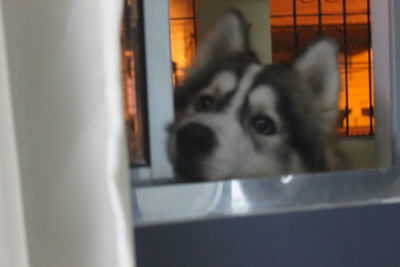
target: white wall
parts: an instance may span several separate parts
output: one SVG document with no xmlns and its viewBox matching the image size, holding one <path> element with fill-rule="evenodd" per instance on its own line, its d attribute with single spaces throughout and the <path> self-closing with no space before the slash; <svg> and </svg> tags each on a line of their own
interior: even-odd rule
<svg viewBox="0 0 400 267">
<path fill-rule="evenodd" d="M 233 7 L 241 10 L 249 23 L 251 23 L 250 40 L 253 49 L 258 55 L 262 63 L 272 63 L 272 48 L 271 39 L 270 18 L 269 0 L 210 0 L 196 0 L 196 7 L 197 27 L 200 41 L 202 40 L 207 33 L 227 9 Z"/>
<path fill-rule="evenodd" d="M 3 5 L 11 87 L 24 200 L 30 264 L 34 267 L 80 267 L 131 266 L 131 222 L 129 206 L 126 148 L 122 112 L 119 61 L 119 24 L 122 1 L 90 0 L 73 0 L 65 1 L 43 0 L 39 1 L 3 0 Z"/>
</svg>

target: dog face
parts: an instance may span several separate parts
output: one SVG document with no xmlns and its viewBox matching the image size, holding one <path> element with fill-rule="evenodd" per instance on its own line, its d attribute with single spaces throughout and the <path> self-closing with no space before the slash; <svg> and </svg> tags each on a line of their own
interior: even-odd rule
<svg viewBox="0 0 400 267">
<path fill-rule="evenodd" d="M 233 178 L 255 177 L 328 170 L 335 166 L 335 151 L 333 143 L 340 81 L 337 60 L 337 47 L 331 39 L 320 39 L 312 44 L 290 64 L 272 65 L 262 65 L 249 47 L 247 24 L 239 11 L 230 10 L 221 18 L 202 45 L 183 85 L 175 90 L 175 99 L 176 119 L 171 128 L 168 143 L 169 156 L 177 177 L 186 180 L 215 180 Z"/>
</svg>

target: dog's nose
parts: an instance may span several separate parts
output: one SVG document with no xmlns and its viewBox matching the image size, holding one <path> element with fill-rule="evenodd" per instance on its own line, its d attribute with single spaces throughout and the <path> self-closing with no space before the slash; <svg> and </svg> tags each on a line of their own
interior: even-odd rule
<svg viewBox="0 0 400 267">
<path fill-rule="evenodd" d="M 205 156 L 211 152 L 214 147 L 216 143 L 216 138 L 214 132 L 208 127 L 204 125 L 197 123 L 192 122 L 179 129 L 177 133 L 177 149 L 180 154 L 186 157 L 193 158 L 197 158 Z"/>
</svg>

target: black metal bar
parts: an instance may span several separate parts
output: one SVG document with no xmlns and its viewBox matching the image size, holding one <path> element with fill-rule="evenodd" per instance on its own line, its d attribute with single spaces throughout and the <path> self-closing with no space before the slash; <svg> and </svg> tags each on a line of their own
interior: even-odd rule
<svg viewBox="0 0 400 267">
<path fill-rule="evenodd" d="M 373 114 L 374 108 L 373 110 L 372 91 L 372 86 L 373 88 L 372 81 L 372 57 L 371 50 L 372 46 L 371 35 L 371 22 L 370 9 L 370 5 L 369 0 L 367 0 L 367 13 L 368 19 L 367 23 L 368 31 L 368 67 L 369 97 L 369 106 L 370 112 L 369 116 L 370 120 L 370 135 L 373 135 L 374 131 L 373 118 Z"/>
<path fill-rule="evenodd" d="M 343 18 L 343 24 L 344 44 L 344 54 L 345 74 L 345 100 L 346 104 L 345 105 L 346 125 L 346 136 L 349 136 L 349 102 L 348 81 L 348 50 L 347 29 L 347 18 L 346 14 L 347 6 L 346 0 L 343 0 L 343 7 L 342 5 L 343 10 L 342 14 Z"/>
<path fill-rule="evenodd" d="M 297 4 L 296 0 L 293 0 L 293 23 L 294 41 L 294 50 L 295 52 L 298 48 L 298 44 L 297 23 Z"/>
<path fill-rule="evenodd" d="M 198 42 L 197 38 L 198 38 L 197 28 L 197 24 L 196 9 L 196 0 L 192 0 L 192 10 L 193 26 L 194 27 L 193 29 L 194 37 L 193 35 L 195 47 L 196 50 L 198 43 L 196 42 Z"/>
<path fill-rule="evenodd" d="M 322 34 L 322 9 L 321 0 L 318 0 L 318 33 L 320 37 Z"/>
</svg>

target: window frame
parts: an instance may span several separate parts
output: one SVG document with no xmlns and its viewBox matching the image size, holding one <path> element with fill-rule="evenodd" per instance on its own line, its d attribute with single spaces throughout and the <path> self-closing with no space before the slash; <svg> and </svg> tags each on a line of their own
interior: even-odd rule
<svg viewBox="0 0 400 267">
<path fill-rule="evenodd" d="M 396 29 L 400 30 L 400 20 L 395 13 L 400 11 L 400 2 L 393 0 L 387 0 L 385 1 L 370 1 L 371 5 L 371 19 L 372 43 L 374 58 L 375 98 L 376 138 L 377 143 L 378 163 L 378 167 L 390 167 L 399 166 L 400 162 L 400 136 L 397 134 L 400 133 L 400 126 L 399 122 L 400 116 L 400 109 L 396 103 L 400 103 L 399 93 L 400 77 L 399 73 L 400 67 L 396 61 L 400 56 L 400 37 L 396 33 Z"/>
<path fill-rule="evenodd" d="M 143 11 L 146 75 L 147 93 L 149 154 L 150 162 L 149 166 L 140 166 L 131 168 L 131 178 L 133 183 L 140 183 L 169 178 L 173 176 L 172 168 L 168 160 L 166 143 L 167 133 L 167 125 L 172 122 L 174 117 L 173 106 L 172 74 L 170 41 L 169 10 L 169 1 L 147 0 L 143 2 Z"/>
<path fill-rule="evenodd" d="M 400 62 L 399 64 L 400 56 L 400 36 L 399 32 L 400 28 L 400 19 L 395 11 L 400 12 L 400 5 L 399 1 L 392 0 L 391 3 L 393 5 L 391 9 L 391 15 L 392 21 L 391 23 L 393 31 L 392 35 L 393 41 L 393 48 L 391 52 L 394 57 L 391 57 L 393 65 L 392 66 L 393 83 L 392 87 L 393 87 L 392 91 L 393 93 L 392 104 L 394 116 L 392 120 L 393 133 L 395 137 L 393 141 L 393 166 L 400 166 L 400 136 L 398 135 L 400 132 L 400 106 L 395 104 L 400 102 L 400 74 L 399 76 L 400 68 Z M 395 33 L 397 28 L 397 34 Z"/>
<path fill-rule="evenodd" d="M 172 75 L 169 20 L 169 1 L 148 0 L 143 1 L 146 69 L 149 138 L 150 166 L 146 167 L 135 167 L 131 169 L 132 182 L 138 184 L 163 180 L 173 178 L 173 170 L 168 160 L 166 142 L 167 135 L 166 126 L 173 121 L 173 104 Z M 375 134 L 377 147 L 378 167 L 385 168 L 400 166 L 400 135 L 396 135 L 400 132 L 400 107 L 395 103 L 400 103 L 400 74 L 400 62 L 400 34 L 396 34 L 396 29 L 400 29 L 400 19 L 396 15 L 400 10 L 400 3 L 394 0 L 370 1 L 371 15 L 372 44 L 374 60 L 375 108 L 376 127 Z"/>
</svg>

